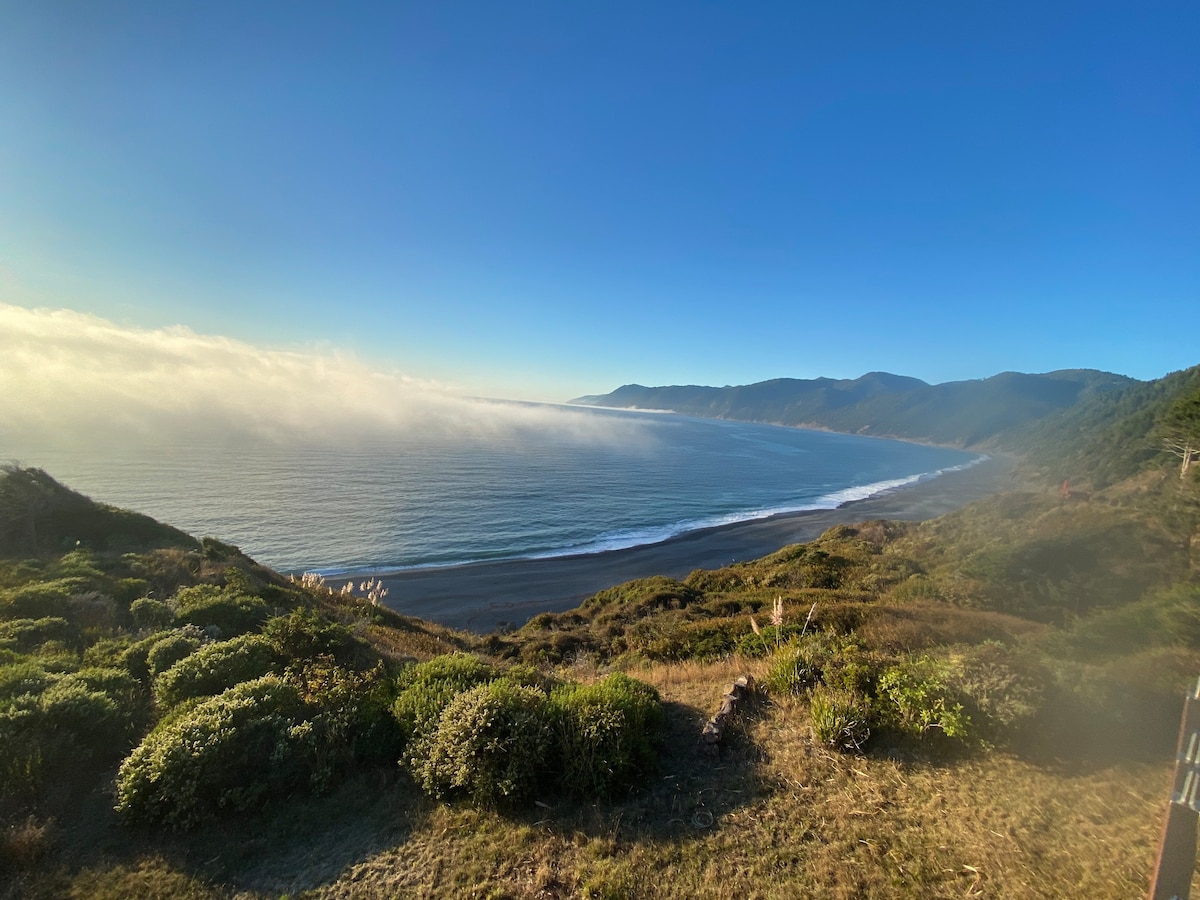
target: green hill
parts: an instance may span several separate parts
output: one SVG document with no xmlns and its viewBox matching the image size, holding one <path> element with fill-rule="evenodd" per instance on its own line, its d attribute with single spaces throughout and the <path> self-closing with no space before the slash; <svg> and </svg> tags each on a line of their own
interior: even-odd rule
<svg viewBox="0 0 1200 900">
<path fill-rule="evenodd" d="M 572 403 L 607 407 L 669 410 L 689 415 L 829 429 L 842 432 L 904 438 L 942 444 L 977 446 L 990 444 L 1012 430 L 1137 383 L 1130 378 L 1092 370 L 1066 370 L 1038 375 L 1006 372 L 986 379 L 930 385 L 917 379 L 875 372 L 853 380 L 813 379 L 778 379 L 749 385 L 723 388 L 692 386 L 647 387 L 628 384 L 608 394 L 576 398 Z"/>
<path fill-rule="evenodd" d="M 80 544 L 96 550 L 133 551 L 157 547 L 197 548 L 199 543 L 187 534 L 143 515 L 96 503 L 60 484 L 42 470 L 0 465 L 0 558 L 14 558 L 71 549 Z"/>
<path fill-rule="evenodd" d="M 1017 430 L 1010 438 L 1010 443 L 1018 447 L 1051 479 L 1083 479 L 1092 486 L 1105 487 L 1161 466 L 1164 457 L 1162 425 L 1170 409 L 1182 400 L 1200 394 L 1200 365 L 1148 382 L 1134 382 L 1115 389 L 1092 393 L 1060 413 Z"/>
</svg>

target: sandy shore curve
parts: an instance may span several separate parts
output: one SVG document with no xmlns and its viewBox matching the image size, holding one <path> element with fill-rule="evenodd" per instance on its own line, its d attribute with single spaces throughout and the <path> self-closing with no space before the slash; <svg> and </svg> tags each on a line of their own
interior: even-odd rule
<svg viewBox="0 0 1200 900">
<path fill-rule="evenodd" d="M 630 580 L 657 575 L 681 578 L 696 569 L 714 569 L 734 562 L 760 558 L 786 545 L 813 540 L 833 525 L 880 519 L 920 521 L 938 516 L 1014 486 L 1015 461 L 999 455 L 965 469 L 830 509 L 800 512 L 694 531 L 654 544 L 599 553 L 538 559 L 519 559 L 374 573 L 388 587 L 387 605 L 399 613 L 478 633 L 519 626 L 538 613 L 570 610 L 596 592 Z M 328 578 L 330 585 L 339 586 L 347 579 Z"/>
</svg>

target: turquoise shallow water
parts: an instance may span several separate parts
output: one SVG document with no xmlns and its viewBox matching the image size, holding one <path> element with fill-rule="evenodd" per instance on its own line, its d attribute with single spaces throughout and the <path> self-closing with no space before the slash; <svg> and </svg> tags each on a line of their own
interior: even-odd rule
<svg viewBox="0 0 1200 900">
<path fill-rule="evenodd" d="M 587 553 L 657 542 L 690 530 L 793 511 L 832 507 L 973 462 L 974 454 L 895 441 L 669 415 L 579 408 L 557 415 L 545 428 L 409 430 L 368 440 L 217 443 L 190 442 L 72 450 L 0 446 L 0 458 L 44 468 L 58 480 L 100 501 L 137 510 L 200 536 L 211 535 L 233 543 L 257 559 L 284 571 L 318 570 L 329 573 Z"/>
</svg>

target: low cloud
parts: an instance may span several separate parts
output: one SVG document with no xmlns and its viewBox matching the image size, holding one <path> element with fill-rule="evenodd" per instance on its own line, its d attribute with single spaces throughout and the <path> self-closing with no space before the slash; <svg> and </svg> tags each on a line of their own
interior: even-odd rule
<svg viewBox="0 0 1200 900">
<path fill-rule="evenodd" d="M 400 430 L 534 442 L 539 435 L 575 440 L 637 442 L 645 436 L 639 424 L 561 407 L 482 400 L 463 396 L 449 387 L 396 372 L 379 372 L 351 354 L 334 351 L 267 349 L 224 337 L 203 335 L 181 326 L 158 329 L 128 328 L 92 315 L 64 309 L 32 309 L 0 304 L 0 442 L 25 445 L 98 441 L 177 440 L 197 436 L 354 441 L 358 437 L 383 436 Z"/>
</svg>

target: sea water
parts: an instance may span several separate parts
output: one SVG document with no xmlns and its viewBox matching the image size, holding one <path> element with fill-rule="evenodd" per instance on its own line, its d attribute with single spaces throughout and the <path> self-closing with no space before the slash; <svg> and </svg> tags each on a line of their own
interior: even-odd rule
<svg viewBox="0 0 1200 900">
<path fill-rule="evenodd" d="M 626 411 L 574 408 L 541 428 L 527 421 L 514 429 L 403 429 L 388 435 L 337 440 L 144 441 L 125 448 L 45 449 L 0 445 L 2 460 L 43 468 L 62 483 L 98 501 L 144 513 L 197 536 L 213 536 L 282 571 L 338 574 L 492 560 L 592 553 L 658 542 L 691 530 L 795 511 L 833 507 L 971 464 L 978 457 L 961 451 L 896 441 L 775 426 Z"/>
</svg>

